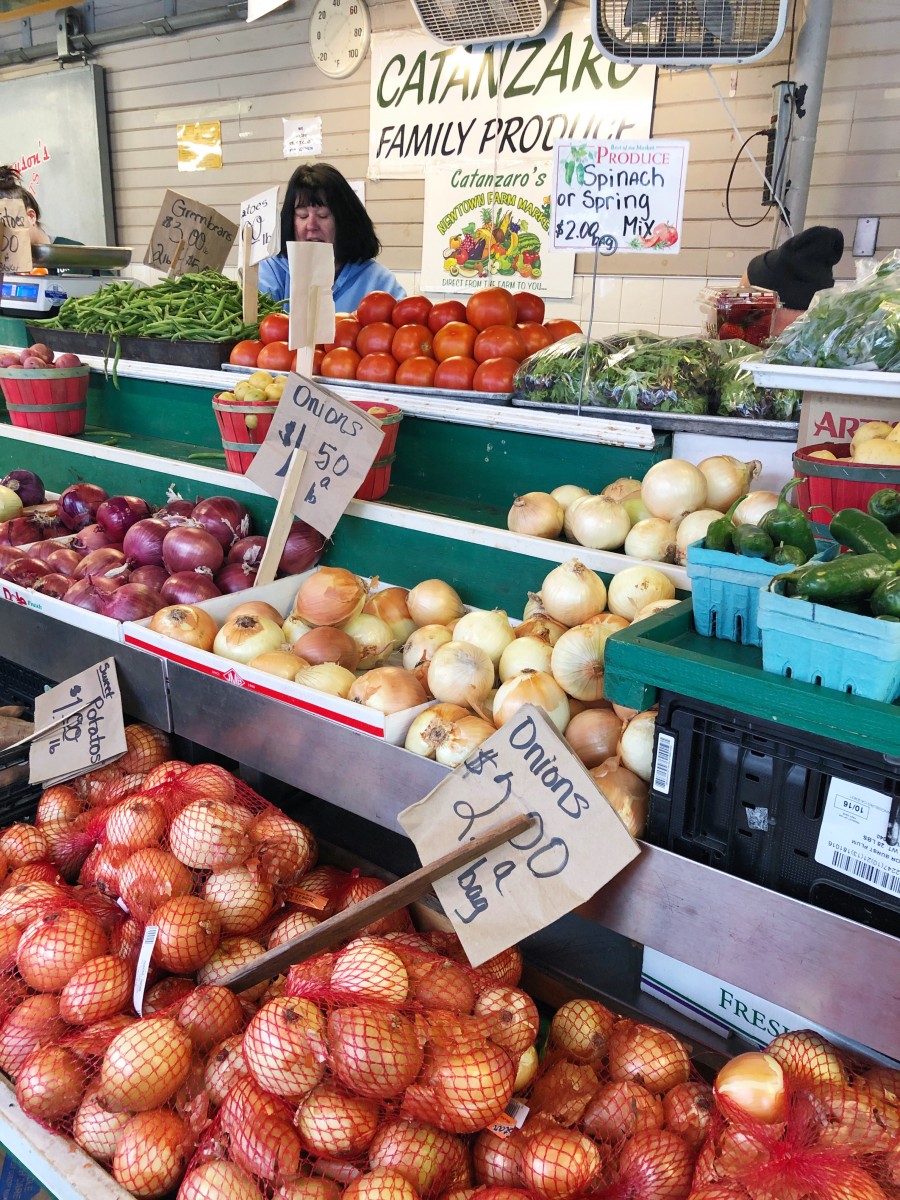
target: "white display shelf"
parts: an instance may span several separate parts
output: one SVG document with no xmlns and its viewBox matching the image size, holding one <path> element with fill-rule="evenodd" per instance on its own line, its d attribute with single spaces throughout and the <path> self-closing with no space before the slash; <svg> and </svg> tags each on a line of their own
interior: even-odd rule
<svg viewBox="0 0 900 1200">
<path fill-rule="evenodd" d="M 793 366 L 751 360 L 748 365 L 758 386 L 795 389 L 830 394 L 859 396 L 873 398 L 900 400 L 900 373 L 849 369 L 829 369 Z"/>
</svg>

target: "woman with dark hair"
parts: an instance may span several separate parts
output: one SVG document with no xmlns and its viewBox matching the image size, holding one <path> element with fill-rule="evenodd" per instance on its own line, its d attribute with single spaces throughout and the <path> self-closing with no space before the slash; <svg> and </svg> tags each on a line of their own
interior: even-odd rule
<svg viewBox="0 0 900 1200">
<path fill-rule="evenodd" d="M 342 174 L 328 163 L 299 166 L 290 179 L 281 213 L 281 252 L 260 263 L 259 289 L 278 300 L 287 300 L 291 291 L 286 246 L 291 241 L 331 243 L 334 247 L 335 275 L 333 298 L 337 311 L 352 312 L 365 295 L 374 290 L 387 291 L 400 300 L 406 293 L 392 273 L 374 259 L 382 249 L 371 220 L 365 208 Z"/>
<path fill-rule="evenodd" d="M 49 244 L 51 240 L 40 224 L 40 207 L 34 195 L 22 185 L 19 172 L 13 167 L 9 165 L 0 165 L 0 198 L 7 199 L 22 199 L 30 226 L 30 240 L 32 245 Z"/>
</svg>

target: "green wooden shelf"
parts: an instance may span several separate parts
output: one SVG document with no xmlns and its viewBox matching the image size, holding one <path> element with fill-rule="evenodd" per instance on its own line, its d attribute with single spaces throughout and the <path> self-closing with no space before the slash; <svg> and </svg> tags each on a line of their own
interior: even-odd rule
<svg viewBox="0 0 900 1200">
<path fill-rule="evenodd" d="M 882 703 L 763 671 L 760 648 L 700 636 L 694 628 L 691 600 L 687 600 L 614 635 L 607 643 L 605 657 L 605 695 L 616 703 L 643 710 L 655 704 L 659 688 L 790 726 L 810 733 L 900 759 L 900 704 Z"/>
</svg>

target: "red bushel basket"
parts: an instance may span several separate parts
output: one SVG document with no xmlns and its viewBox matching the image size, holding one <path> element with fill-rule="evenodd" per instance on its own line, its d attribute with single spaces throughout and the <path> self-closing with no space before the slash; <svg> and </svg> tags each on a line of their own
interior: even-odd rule
<svg viewBox="0 0 900 1200">
<path fill-rule="evenodd" d="M 70 368 L 38 370 L 0 369 L 0 384 L 13 425 L 46 433 L 70 436 L 83 433 L 86 421 L 86 400 L 89 382 L 89 365 Z"/>
<path fill-rule="evenodd" d="M 363 500 L 378 500 L 386 494 L 390 483 L 391 467 L 396 456 L 395 449 L 399 426 L 404 413 L 396 406 L 378 401 L 353 400 L 353 404 L 366 411 L 368 415 L 382 425 L 383 439 L 376 460 L 356 494 L 356 498 Z"/>
<path fill-rule="evenodd" d="M 225 399 L 226 392 L 213 397 L 212 404 L 220 432 L 228 469 L 235 473 L 245 474 L 252 463 L 258 448 L 265 440 L 274 414 L 278 406 L 278 400 L 265 399 L 254 402 L 235 398 Z"/>
<path fill-rule="evenodd" d="M 796 492 L 799 507 L 813 520 L 828 524 L 831 518 L 831 509 L 835 512 L 845 508 L 857 508 L 865 511 L 869 499 L 875 492 L 887 488 L 900 491 L 900 467 L 896 466 L 858 463 L 849 458 L 849 443 L 824 443 L 796 449 L 793 456 L 794 474 L 803 478 Z M 812 452 L 826 450 L 836 455 L 836 460 L 811 457 Z"/>
</svg>

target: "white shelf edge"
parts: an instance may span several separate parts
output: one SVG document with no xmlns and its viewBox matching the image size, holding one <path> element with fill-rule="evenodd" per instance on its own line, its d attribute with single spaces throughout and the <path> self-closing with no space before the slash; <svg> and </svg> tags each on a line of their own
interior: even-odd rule
<svg viewBox="0 0 900 1200">
<path fill-rule="evenodd" d="M 889 399 L 900 400 L 900 373 L 875 371 L 813 368 L 752 361 L 747 364 L 757 386 L 787 388 L 831 394 L 862 396 L 877 399 Z"/>
</svg>

